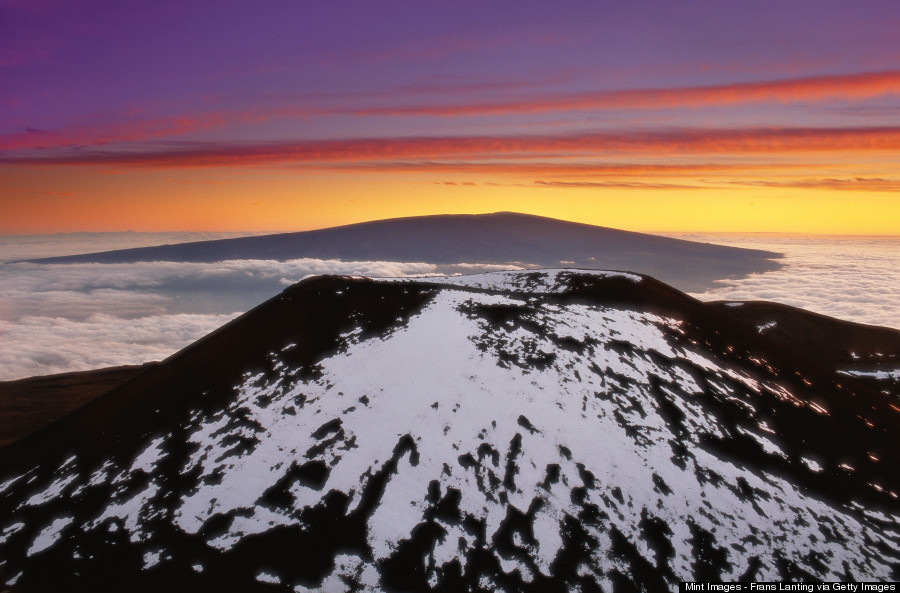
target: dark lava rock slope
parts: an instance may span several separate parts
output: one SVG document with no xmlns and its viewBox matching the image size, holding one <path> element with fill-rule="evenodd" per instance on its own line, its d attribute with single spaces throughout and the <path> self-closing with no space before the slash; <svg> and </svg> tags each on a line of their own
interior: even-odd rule
<svg viewBox="0 0 900 593">
<path fill-rule="evenodd" d="M 900 579 L 900 410 L 892 386 L 837 372 L 832 359 L 760 330 L 754 316 L 741 317 L 721 304 L 705 305 L 648 277 L 625 273 L 548 270 L 397 282 L 322 276 L 299 284 L 51 426 L 0 450 L 0 578 L 12 591 L 601 591 L 672 590 L 682 580 Z"/>
</svg>

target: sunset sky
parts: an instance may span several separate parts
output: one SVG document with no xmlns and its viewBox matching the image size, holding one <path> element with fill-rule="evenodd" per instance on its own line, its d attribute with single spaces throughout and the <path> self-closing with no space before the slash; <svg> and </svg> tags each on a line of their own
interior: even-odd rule
<svg viewBox="0 0 900 593">
<path fill-rule="evenodd" d="M 900 235 L 900 1 L 854 0 L 559 2 L 242 1 L 0 0 L 0 234 L 130 230 L 295 231 L 394 216 L 512 210 L 639 231 L 769 231 L 807 233 Z"/>
</svg>

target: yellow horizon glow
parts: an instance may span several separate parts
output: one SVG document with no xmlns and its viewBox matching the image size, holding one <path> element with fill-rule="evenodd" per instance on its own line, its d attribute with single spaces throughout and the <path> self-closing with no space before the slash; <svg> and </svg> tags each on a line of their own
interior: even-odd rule
<svg viewBox="0 0 900 593">
<path fill-rule="evenodd" d="M 813 187 L 723 187 L 696 177 L 666 178 L 639 176 L 627 181 L 647 184 L 691 182 L 704 188 L 676 188 L 570 186 L 558 187 L 533 185 L 533 177 L 503 177 L 475 172 L 346 172 L 261 168 L 216 169 L 214 177 L 205 169 L 162 169 L 132 168 L 113 170 L 74 166 L 46 167 L 20 167 L 15 171 L 16 187 L 2 181 L 0 234 L 22 234 L 85 231 L 205 231 L 278 232 L 301 231 L 379 219 L 412 216 L 513 211 L 639 232 L 774 233 L 825 235 L 900 235 L 900 203 L 893 192 Z"/>
</svg>

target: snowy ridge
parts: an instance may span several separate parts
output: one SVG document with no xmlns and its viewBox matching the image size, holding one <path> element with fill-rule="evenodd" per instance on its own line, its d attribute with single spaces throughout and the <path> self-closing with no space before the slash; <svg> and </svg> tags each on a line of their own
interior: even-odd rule
<svg viewBox="0 0 900 593">
<path fill-rule="evenodd" d="M 437 276 L 421 279 L 432 283 L 457 287 L 467 287 L 489 291 L 519 291 L 526 290 L 532 295 L 555 294 L 562 293 L 569 289 L 569 284 L 566 280 L 574 273 L 591 278 L 602 279 L 615 278 L 626 279 L 635 283 L 640 282 L 642 277 L 636 274 L 621 272 L 575 269 L 546 269 L 539 271 L 528 272 L 514 271 L 500 271 L 463 276 Z M 380 281 L 395 282 L 403 280 L 390 278 L 380 279 Z"/>
<path fill-rule="evenodd" d="M 896 579 L 900 565 L 900 513 L 862 500 L 834 500 L 810 486 L 822 472 L 852 473 L 824 452 L 806 451 L 803 458 L 777 434 L 778 409 L 792 410 L 811 421 L 830 419 L 830 410 L 773 373 L 761 371 L 766 361 L 743 365 L 728 362 L 683 319 L 646 310 L 564 297 L 585 283 L 625 282 L 637 287 L 647 280 L 637 275 L 553 270 L 411 282 L 434 293 L 422 308 L 373 336 L 361 324 L 342 331 L 332 352 L 301 372 L 290 355 L 299 342 L 273 344 L 266 369 L 247 369 L 220 410 L 194 408 L 166 432 L 150 435 L 127 461 L 111 456 L 82 461 L 77 454 L 37 481 L 20 474 L 0 478 L 0 501 L 11 511 L 0 515 L 0 573 L 10 585 L 44 586 L 47 564 L 72 566 L 71 583 L 105 591 L 92 566 L 115 566 L 117 585 L 146 586 L 177 582 L 194 590 L 214 590 L 224 582 L 245 591 L 616 590 L 636 585 L 669 590 L 684 580 L 818 578 Z M 888 501 L 898 498 L 887 484 L 871 483 L 861 487 Z"/>
</svg>

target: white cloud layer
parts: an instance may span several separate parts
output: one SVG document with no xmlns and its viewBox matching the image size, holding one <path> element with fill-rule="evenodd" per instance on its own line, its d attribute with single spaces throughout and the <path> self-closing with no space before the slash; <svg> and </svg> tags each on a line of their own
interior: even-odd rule
<svg viewBox="0 0 900 593">
<path fill-rule="evenodd" d="M 57 317 L 82 320 L 99 313 L 107 313 L 126 318 L 169 313 L 229 313 L 246 310 L 281 291 L 285 287 L 311 275 L 328 274 L 349 274 L 371 276 L 404 276 L 436 273 L 436 265 L 421 263 L 371 262 L 347 262 L 332 260 L 299 259 L 282 262 L 267 260 L 235 260 L 212 263 L 147 262 L 132 264 L 51 264 L 17 263 L 0 264 L 0 319 L 13 321 L 28 316 Z"/>
<path fill-rule="evenodd" d="M 693 235 L 685 238 L 783 252 L 786 256 L 782 263 L 787 265 L 779 271 L 752 275 L 744 279 L 721 281 L 721 287 L 692 295 L 702 300 L 766 300 L 791 305 L 845 320 L 868 324 L 900 328 L 900 238 L 888 237 L 821 238 L 754 236 L 739 238 Z"/>
<path fill-rule="evenodd" d="M 436 266 L 431 264 L 370 261 L 350 262 L 332 260 L 302 259 L 286 261 L 236 260 L 213 263 L 150 262 L 133 264 L 64 264 L 0 263 L 0 380 L 126 364 L 136 364 L 165 358 L 301 279 L 312 275 L 333 274 L 379 277 L 407 277 L 459 271 L 492 271 L 502 266 Z"/>
<path fill-rule="evenodd" d="M 0 321 L 0 334 L 3 344 L 11 347 L 0 348 L 0 378 L 6 379 L 140 363 L 163 359 L 200 338 L 234 318 L 239 313 L 214 315 L 166 314 L 127 319 L 98 313 L 80 321 L 57 317 L 24 317 L 16 322 Z"/>
<path fill-rule="evenodd" d="M 503 267 L 466 264 L 439 267 L 428 263 L 346 262 L 331 260 L 300 259 L 291 261 L 237 260 L 209 264 L 164 262 L 129 264 L 58 264 L 0 263 L 0 380 L 125 364 L 138 364 L 167 357 L 243 312 L 280 292 L 286 286 L 314 274 L 341 274 L 380 277 L 403 277 L 455 272 L 468 273 L 492 271 Z M 722 282 L 720 287 L 692 295 L 704 300 L 772 300 L 852 321 L 900 328 L 900 240 L 871 238 L 841 239 L 758 236 L 736 237 L 691 235 L 682 238 L 786 252 L 783 270 Z"/>
</svg>

